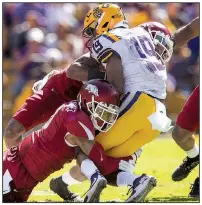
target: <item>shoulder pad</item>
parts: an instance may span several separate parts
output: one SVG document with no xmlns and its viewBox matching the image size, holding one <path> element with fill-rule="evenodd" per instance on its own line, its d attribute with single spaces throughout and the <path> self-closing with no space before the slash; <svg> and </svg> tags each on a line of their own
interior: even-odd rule
<svg viewBox="0 0 202 205">
<path fill-rule="evenodd" d="M 78 109 L 74 111 L 76 112 L 70 113 L 69 112 L 68 119 L 67 124 L 68 122 L 67 128 L 69 133 L 75 136 L 80 137 L 86 138 L 90 140 L 93 140 L 95 136 L 95 130 L 91 120 L 89 116 L 82 111 Z"/>
</svg>

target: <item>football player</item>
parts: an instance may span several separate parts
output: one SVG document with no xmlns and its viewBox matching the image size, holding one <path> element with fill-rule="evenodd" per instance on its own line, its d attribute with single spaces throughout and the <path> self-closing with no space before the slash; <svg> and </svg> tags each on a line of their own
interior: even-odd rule
<svg viewBox="0 0 202 205">
<path fill-rule="evenodd" d="M 154 22 L 143 24 L 133 29 L 129 29 L 128 24 L 120 7 L 114 4 L 109 3 L 102 4 L 89 11 L 85 18 L 84 23 L 83 36 L 88 38 L 94 42 L 90 49 L 92 57 L 96 59 L 98 63 L 105 65 L 107 78 L 119 91 L 123 96 L 121 106 L 121 110 L 119 118 L 113 128 L 106 133 L 97 135 L 95 140 L 101 144 L 108 156 L 116 157 L 122 157 L 131 155 L 144 145 L 154 139 L 162 132 L 167 132 L 170 128 L 171 121 L 166 115 L 166 110 L 163 102 L 166 97 L 166 80 L 167 76 L 165 63 L 169 61 L 171 57 L 173 49 L 173 43 L 170 33 L 166 27 L 160 23 Z M 68 69 L 67 75 L 71 75 L 72 69 Z M 134 191 L 131 196 L 137 192 L 134 185 Z M 133 186 L 134 179 L 132 178 L 130 182 Z M 81 66 L 76 69 L 83 71 Z M 78 79 L 76 75 L 72 77 Z"/>
<path fill-rule="evenodd" d="M 107 78 L 119 91 L 123 96 L 120 116 L 115 126 L 104 136 L 101 134 L 96 137 L 98 141 L 111 156 L 119 157 L 120 153 L 126 156 L 132 155 L 138 149 L 158 136 L 161 131 L 169 131 L 171 120 L 167 118 L 165 107 L 162 102 L 166 96 L 166 85 L 165 81 L 167 77 L 165 63 L 169 61 L 173 50 L 173 42 L 171 39 L 171 34 L 165 26 L 159 23 L 153 22 L 144 24 L 132 29 L 128 29 L 128 24 L 120 7 L 114 4 L 102 4 L 88 12 L 84 21 L 84 25 L 83 36 L 93 39 L 93 45 L 91 49 L 91 55 L 100 63 L 104 64 L 106 67 Z M 71 75 L 72 69 L 67 69 L 67 75 Z M 83 70 L 81 65 L 78 69 Z"/>
<path fill-rule="evenodd" d="M 77 142 L 82 142 L 85 137 L 88 141 L 93 140 L 95 136 L 95 128 L 102 132 L 105 132 L 111 128 L 116 121 L 119 111 L 119 95 L 115 88 L 106 81 L 100 80 L 92 80 L 87 83 L 80 89 L 78 101 L 74 101 L 62 104 L 40 130 L 34 132 L 24 139 L 18 146 L 14 146 L 4 152 L 3 163 L 3 202 L 22 202 L 27 200 L 34 187 L 40 182 L 44 180 L 52 173 L 62 168 L 65 163 L 69 163 L 74 159 L 75 149 L 74 147 L 78 145 Z M 87 159 L 85 155 L 83 155 L 84 160 L 88 165 L 87 167 L 83 166 L 82 168 L 88 173 L 87 177 L 96 175 L 99 180 L 96 181 L 97 185 L 101 191 L 106 184 L 105 178 L 98 172 L 97 168 L 91 160 Z M 93 194 L 91 198 L 86 200 L 89 202 L 94 202 Z M 109 158 L 107 162 L 113 162 L 113 158 Z M 120 159 L 114 159 L 115 163 L 119 163 Z M 100 193 L 95 192 L 96 196 Z"/>
<path fill-rule="evenodd" d="M 194 134 L 199 128 L 199 86 L 197 86 L 188 99 L 177 118 L 176 124 L 172 133 L 172 137 L 179 146 L 181 148 L 187 153 L 187 157 L 183 161 L 183 163 L 173 172 L 172 179 L 175 181 L 180 181 L 186 178 L 189 174 L 199 163 L 199 150 L 198 146 L 195 141 Z M 193 21 L 181 28 L 176 31 L 173 38 L 174 42 L 174 48 L 178 48 L 185 44 L 190 40 L 198 36 L 200 31 L 199 17 L 193 20 Z M 199 177 L 197 177 L 195 181 L 191 191 L 189 195 L 195 197 L 199 197 Z"/>
</svg>

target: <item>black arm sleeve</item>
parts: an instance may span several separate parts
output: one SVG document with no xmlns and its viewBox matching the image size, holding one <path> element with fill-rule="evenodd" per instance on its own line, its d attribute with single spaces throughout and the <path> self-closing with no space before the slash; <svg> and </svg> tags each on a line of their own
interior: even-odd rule
<svg viewBox="0 0 202 205">
<path fill-rule="evenodd" d="M 105 77 L 106 73 L 95 68 L 93 69 L 88 69 L 88 80 L 97 79 L 105 79 Z"/>
</svg>

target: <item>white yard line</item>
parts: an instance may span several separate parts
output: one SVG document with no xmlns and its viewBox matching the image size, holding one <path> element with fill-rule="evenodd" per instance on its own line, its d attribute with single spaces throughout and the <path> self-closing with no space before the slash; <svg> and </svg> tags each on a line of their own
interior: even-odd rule
<svg viewBox="0 0 202 205">
<path fill-rule="evenodd" d="M 42 196 L 46 196 L 44 195 L 49 196 L 56 196 L 56 194 L 51 191 L 46 190 L 42 190 L 40 191 L 33 191 L 31 195 L 35 196 L 39 195 Z"/>
</svg>

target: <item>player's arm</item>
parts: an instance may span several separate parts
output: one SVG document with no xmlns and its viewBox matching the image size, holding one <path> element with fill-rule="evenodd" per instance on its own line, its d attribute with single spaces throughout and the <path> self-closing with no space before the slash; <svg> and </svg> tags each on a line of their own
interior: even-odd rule
<svg viewBox="0 0 202 205">
<path fill-rule="evenodd" d="M 120 56 L 119 49 L 117 49 L 121 47 L 120 41 L 120 37 L 117 36 L 110 33 L 110 34 L 105 33 L 107 34 L 100 35 L 94 42 L 92 48 L 92 56 L 99 62 L 106 65 L 105 70 L 106 68 L 106 77 L 109 82 L 115 86 L 117 90 L 121 93 L 123 92 L 123 87 L 124 81 L 122 67 L 121 57 Z"/>
<path fill-rule="evenodd" d="M 14 146 L 18 146 L 19 144 L 22 140 L 22 134 L 24 134 L 25 130 L 24 126 L 19 122 L 13 118 L 9 121 L 8 125 L 5 130 L 4 137 L 5 143 L 7 148 L 9 149 Z"/>
<path fill-rule="evenodd" d="M 180 47 L 187 43 L 190 40 L 198 36 L 199 36 L 200 30 L 200 26 L 199 17 L 196 18 L 188 24 L 181 28 L 176 31 L 173 36 L 174 43 L 174 47 L 175 49 Z"/>
<path fill-rule="evenodd" d="M 114 54 L 107 60 L 106 72 L 107 76 L 107 80 L 116 87 L 116 88 L 120 93 L 121 94 L 123 93 L 124 79 L 122 65 L 121 58 Z"/>
<path fill-rule="evenodd" d="M 87 139 L 83 138 L 75 137 L 74 140 L 75 140 L 74 142 L 80 147 L 84 154 L 90 158 L 96 165 L 103 175 L 109 174 L 114 172 L 118 170 L 119 168 L 119 164 L 121 160 L 127 160 L 133 158 L 130 156 L 131 157 L 118 158 L 114 158 L 106 155 L 106 154 L 101 144 L 98 143 L 94 141 L 91 141 Z"/>
<path fill-rule="evenodd" d="M 76 60 L 68 67 L 67 72 L 67 77 L 80 81 L 86 81 L 95 78 L 99 78 L 103 79 L 105 74 L 101 71 L 99 70 L 100 64 L 89 54 L 91 53 L 86 53 Z"/>
</svg>

